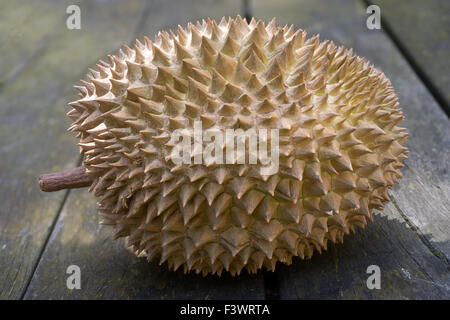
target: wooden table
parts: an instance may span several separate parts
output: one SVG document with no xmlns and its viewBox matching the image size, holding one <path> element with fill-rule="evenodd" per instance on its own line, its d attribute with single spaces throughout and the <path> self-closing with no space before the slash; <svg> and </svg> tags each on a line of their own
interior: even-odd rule
<svg viewBox="0 0 450 320">
<path fill-rule="evenodd" d="M 74 1 L 42 0 L 38 2 L 0 0 L 0 147 L 0 298 L 5 299 L 260 299 L 295 299 L 417 299 L 450 298 L 450 123 L 448 116 L 450 77 L 448 60 L 450 49 L 449 19 L 450 5 L 448 1 L 393 0 L 375 1 L 380 7 L 384 26 L 380 31 L 366 28 L 366 1 L 270 0 L 255 0 L 247 13 L 241 0 L 78 1 L 81 11 L 81 30 L 67 30 L 65 9 Z M 111 240 L 112 229 L 98 225 L 94 197 L 85 190 L 66 191 L 46 195 L 40 191 L 35 179 L 39 174 L 77 166 L 80 161 L 75 137 L 65 131 L 69 124 L 66 104 L 77 97 L 73 86 L 96 61 L 125 43 L 131 44 L 135 39 L 204 17 L 235 16 L 238 12 L 269 20 L 275 15 L 279 24 L 290 24 L 354 49 L 357 54 L 366 57 L 390 78 L 399 96 L 410 137 L 408 141 L 410 156 L 403 171 L 404 178 L 390 193 L 392 200 L 383 211 L 375 214 L 375 223 L 346 237 L 343 245 L 331 245 L 328 251 L 308 261 L 296 260 L 290 267 L 278 265 L 276 273 L 259 272 L 255 277 L 244 274 L 238 277 L 185 275 L 136 258 L 123 247 L 123 242 Z M 66 268 L 73 263 L 82 269 L 82 289 L 68 290 Z M 381 271 L 381 289 L 368 290 L 366 268 L 377 264 Z"/>
</svg>

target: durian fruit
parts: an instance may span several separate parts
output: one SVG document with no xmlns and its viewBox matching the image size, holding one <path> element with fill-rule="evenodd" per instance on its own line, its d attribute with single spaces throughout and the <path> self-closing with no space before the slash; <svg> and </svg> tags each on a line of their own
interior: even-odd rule
<svg viewBox="0 0 450 320">
<path fill-rule="evenodd" d="M 319 42 L 319 35 L 307 39 L 304 30 L 294 31 L 293 26 L 277 26 L 274 19 L 268 24 L 252 19 L 250 23 L 238 16 L 217 22 L 210 19 L 188 25 L 186 29 L 179 26 L 177 32 L 160 31 L 153 41 L 146 37 L 144 43 L 137 40 L 133 48 L 125 46 L 118 56 L 109 55 L 109 63 L 101 61 L 78 89 L 82 98 L 69 104 L 73 108 L 67 115 L 74 121 L 69 130 L 77 132 L 87 174 L 95 178 L 90 190 L 97 198 L 103 223 L 115 227 L 115 238 L 126 237 L 127 246 L 138 255 L 168 263 L 169 268 L 219 275 L 225 270 L 235 276 L 244 268 L 251 274 L 263 267 L 274 270 L 277 261 L 290 264 L 294 256 L 309 260 L 314 251 L 326 250 L 328 241 L 342 242 L 344 235 L 372 220 L 372 209 L 382 210 L 384 202 L 389 201 L 388 190 L 402 176 L 399 170 L 407 154 L 405 129 L 396 125 L 404 118 L 390 80 L 368 62 L 330 41 Z M 228 128 L 279 128 L 280 160 L 279 171 L 270 175 L 260 175 L 260 164 L 195 164 L 175 165 L 170 156 L 173 146 L 170 142 L 171 133 L 178 128 L 192 129 L 195 120 L 201 120 L 204 128 L 224 130 Z"/>
</svg>

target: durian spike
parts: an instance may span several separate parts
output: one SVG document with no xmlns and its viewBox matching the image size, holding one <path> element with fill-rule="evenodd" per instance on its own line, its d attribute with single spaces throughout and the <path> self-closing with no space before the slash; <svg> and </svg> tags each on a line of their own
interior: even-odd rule
<svg viewBox="0 0 450 320">
<path fill-rule="evenodd" d="M 315 36 L 307 38 L 304 30 L 294 31 L 293 26 L 279 27 L 273 19 L 269 24 L 253 19 L 248 23 L 239 16 L 216 22 L 210 19 L 178 28 L 177 33 L 161 31 L 152 42 L 149 38 L 121 50 L 117 56 L 108 56 L 109 64 L 100 62 L 77 88 L 81 98 L 71 104 L 68 116 L 73 122 L 69 129 L 78 134 L 84 167 L 39 177 L 41 189 L 48 191 L 88 186 L 98 201 L 102 223 L 115 227 L 114 238 L 125 237 L 127 246 L 137 255 L 189 272 L 221 275 L 224 270 L 236 275 L 245 269 L 251 274 L 263 267 L 274 271 L 277 261 L 290 264 L 294 256 L 306 259 L 327 249 L 327 241 L 342 242 L 345 235 L 371 221 L 373 210 L 382 210 L 383 203 L 389 201 L 388 191 L 402 176 L 400 171 L 407 156 L 405 129 L 398 126 L 404 118 L 392 85 L 385 75 L 351 51 Z M 184 159 L 187 163 L 175 163 L 173 133 L 179 129 L 190 137 L 198 121 L 202 121 L 202 128 L 223 133 L 229 130 L 278 129 L 279 136 L 268 134 L 259 141 L 266 144 L 279 141 L 279 168 L 268 174 L 264 171 L 261 159 L 254 150 L 232 153 L 228 164 L 221 164 L 202 153 L 209 144 L 204 141 L 196 143 Z M 213 153 L 228 155 L 226 143 L 217 143 Z"/>
</svg>

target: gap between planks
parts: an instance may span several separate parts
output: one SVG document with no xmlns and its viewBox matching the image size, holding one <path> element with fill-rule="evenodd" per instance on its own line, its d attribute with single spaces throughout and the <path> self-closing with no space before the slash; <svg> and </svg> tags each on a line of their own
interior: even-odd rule
<svg viewBox="0 0 450 320">
<path fill-rule="evenodd" d="M 381 22 L 382 30 L 393 43 L 396 48 L 414 72 L 430 93 L 437 103 L 447 116 L 450 116 L 450 107 L 429 78 L 404 45 L 398 36 L 394 32 L 389 23 L 386 19 L 381 18 Z M 391 200 L 396 210 L 405 221 L 405 222 L 418 237 L 428 250 L 434 255 L 444 262 L 448 266 L 450 266 L 450 262 L 447 256 L 439 251 L 433 246 L 432 242 L 428 240 L 418 226 L 414 225 L 412 222 L 402 210 L 399 206 L 394 196 L 390 194 Z M 374 3 L 370 0 L 361 0 L 364 5 L 368 6 Z M 415 171 L 406 164 L 405 166 L 413 172 Z"/>
<path fill-rule="evenodd" d="M 443 98 L 439 93 L 430 79 L 428 78 L 403 45 L 399 38 L 394 33 L 386 20 L 382 19 L 382 27 L 387 36 L 391 39 L 398 50 L 444 111 L 448 117 L 450 109 Z M 398 205 L 394 197 L 391 194 L 392 203 L 397 211 L 411 229 L 419 238 L 428 250 L 446 264 L 450 265 L 448 258 L 437 250 L 428 239 L 426 239 L 420 229 L 411 222 Z M 66 202 L 70 194 L 70 190 L 66 190 L 65 194 L 45 240 L 29 278 L 21 294 L 20 299 L 23 299 L 27 292 L 29 286 L 38 266 L 42 256 L 46 249 L 50 238 Z M 263 271 L 264 287 L 264 298 L 270 300 L 278 300 L 280 297 L 279 292 L 280 288 L 278 278 L 276 272 Z M 135 28 L 130 44 L 134 43 L 134 38 L 138 36 L 150 12 L 150 5 L 148 2 Z M 242 0 L 242 14 L 249 22 L 253 16 L 253 10 L 250 0 Z M 14 74 L 16 75 L 28 64 L 40 55 L 44 50 L 45 44 L 39 48 L 27 58 L 23 66 Z M 367 6 L 372 4 L 370 0 L 360 0 Z M 82 158 L 81 155 L 77 162 L 77 166 L 81 165 Z M 10 76 L 6 80 L 10 81 Z"/>
<path fill-rule="evenodd" d="M 65 192 L 64 196 L 55 216 L 49 229 L 47 235 L 43 244 L 30 274 L 22 291 L 19 300 L 23 300 L 27 292 L 29 286 L 34 275 L 45 250 L 53 232 L 60 215 L 64 207 L 66 200 L 67 200 L 71 190 L 67 189 Z"/>
<path fill-rule="evenodd" d="M 71 190 L 70 189 L 65 191 L 64 197 L 53 221 L 49 229 L 47 236 L 36 261 L 32 269 L 32 271 L 20 296 L 20 300 L 23 300 L 28 290 L 30 284 L 34 276 L 41 259 L 46 249 L 57 222 L 68 198 Z M 279 289 L 280 287 L 276 273 L 267 271 L 263 271 L 264 299 L 277 300 L 279 299 Z M 138 36 L 148 17 L 151 9 L 151 3 L 148 2 L 134 30 L 132 38 L 129 43 L 131 46 L 134 42 L 136 37 Z M 248 22 L 253 18 L 253 14 L 250 0 L 242 0 L 242 8 L 241 15 L 246 18 Z M 40 55 L 44 50 L 45 44 L 28 58 L 25 64 L 28 64 Z M 82 165 L 82 156 L 80 156 L 77 162 L 77 166 Z M 23 69 L 24 65 L 21 69 Z"/>
<path fill-rule="evenodd" d="M 417 76 L 428 90 L 437 103 L 447 116 L 450 117 L 450 107 L 443 96 L 441 94 L 430 77 L 425 73 L 423 69 L 401 41 L 399 36 L 397 36 L 391 27 L 390 22 L 383 18 L 381 13 L 381 26 L 384 32 L 393 43 L 394 45 L 412 69 Z M 371 0 L 361 0 L 364 5 L 368 6 L 374 4 Z"/>
<path fill-rule="evenodd" d="M 49 229 L 48 233 L 44 242 L 28 279 L 22 291 L 19 299 L 23 300 L 28 290 L 30 284 L 34 276 L 41 259 L 47 247 L 49 241 L 63 209 L 68 198 L 70 194 L 70 189 L 65 190 L 64 196 L 55 216 Z M 149 15 L 151 7 L 151 2 L 147 2 L 147 3 L 132 34 L 131 40 L 129 42 L 130 45 L 132 45 L 139 34 L 140 30 L 143 26 Z M 32 58 L 26 62 L 29 63 L 33 60 L 39 56 L 39 53 L 44 51 L 44 46 L 36 50 L 37 53 L 31 55 Z M 75 167 L 81 166 L 82 162 L 82 156 L 80 155 L 78 159 Z M 79 78 L 83 78 L 82 74 Z M 49 42 L 47 40 L 46 44 Z"/>
<path fill-rule="evenodd" d="M 64 196 L 50 227 L 47 235 L 34 265 L 33 266 L 32 271 L 22 291 L 19 300 L 23 300 L 28 290 L 28 288 L 33 278 L 38 266 L 41 259 L 47 247 L 49 241 L 63 209 L 68 198 L 70 194 L 71 189 L 66 189 Z M 77 161 L 76 167 L 81 165 L 82 160 L 82 156 L 80 155 Z"/>
</svg>

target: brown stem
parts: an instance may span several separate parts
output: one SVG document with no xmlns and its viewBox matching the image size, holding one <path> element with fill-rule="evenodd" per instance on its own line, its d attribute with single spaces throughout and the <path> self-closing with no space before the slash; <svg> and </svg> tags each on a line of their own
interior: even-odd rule
<svg viewBox="0 0 450 320">
<path fill-rule="evenodd" d="M 41 191 L 50 192 L 57 191 L 63 189 L 67 189 L 87 187 L 91 185 L 93 181 L 92 177 L 86 174 L 84 167 L 80 166 L 80 167 L 59 172 L 40 175 L 38 179 Z"/>
</svg>

